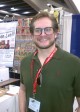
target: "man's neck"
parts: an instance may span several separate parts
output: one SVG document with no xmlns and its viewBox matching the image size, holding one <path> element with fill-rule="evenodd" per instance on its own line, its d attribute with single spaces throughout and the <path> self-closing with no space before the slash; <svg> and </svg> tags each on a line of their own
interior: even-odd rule
<svg viewBox="0 0 80 112">
<path fill-rule="evenodd" d="M 45 60 L 51 53 L 55 48 L 55 45 L 47 49 L 38 49 L 38 57 L 42 65 L 43 65 L 43 64 Z"/>
</svg>

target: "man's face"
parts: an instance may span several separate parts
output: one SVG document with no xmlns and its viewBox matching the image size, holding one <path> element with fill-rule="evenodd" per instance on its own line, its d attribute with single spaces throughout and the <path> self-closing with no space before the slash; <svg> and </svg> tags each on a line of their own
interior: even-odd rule
<svg viewBox="0 0 80 112">
<path fill-rule="evenodd" d="M 36 46 L 41 49 L 46 49 L 54 45 L 55 40 L 55 36 L 56 34 L 53 30 L 52 23 L 50 19 L 46 17 L 45 18 L 41 18 L 35 21 L 34 24 L 33 38 L 33 40 Z"/>
</svg>

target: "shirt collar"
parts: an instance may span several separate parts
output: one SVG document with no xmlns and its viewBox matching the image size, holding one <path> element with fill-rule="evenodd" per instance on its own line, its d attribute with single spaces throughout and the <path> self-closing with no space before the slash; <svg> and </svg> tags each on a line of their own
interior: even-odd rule
<svg viewBox="0 0 80 112">
<path fill-rule="evenodd" d="M 53 58 L 58 59 L 62 59 L 64 54 L 62 49 L 58 46 L 56 46 L 57 48 L 57 50 Z M 38 56 L 36 55 L 34 56 L 33 54 L 32 59 L 37 60 L 38 60 Z"/>
</svg>

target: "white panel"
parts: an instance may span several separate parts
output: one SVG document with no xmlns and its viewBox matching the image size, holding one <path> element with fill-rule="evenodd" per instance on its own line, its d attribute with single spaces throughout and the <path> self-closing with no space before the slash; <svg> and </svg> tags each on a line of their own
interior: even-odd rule
<svg viewBox="0 0 80 112">
<path fill-rule="evenodd" d="M 70 52 L 71 39 L 71 35 L 72 21 L 72 15 L 67 15 L 69 16 L 64 16 L 64 20 L 63 31 L 63 49 L 66 51 Z"/>
<path fill-rule="evenodd" d="M 0 82 L 7 80 L 9 80 L 9 68 L 1 67 L 0 68 Z"/>
<path fill-rule="evenodd" d="M 15 106 L 16 103 L 15 102 L 17 101 L 15 100 L 15 96 L 5 96 L 5 95 L 2 97 L 2 99 L 4 101 L 0 102 L 0 112 L 16 112 L 16 108 L 15 107 L 17 107 Z M 0 97 L 0 100 L 1 100 L 1 97 Z M 4 100 L 3 99 L 4 99 Z"/>
</svg>

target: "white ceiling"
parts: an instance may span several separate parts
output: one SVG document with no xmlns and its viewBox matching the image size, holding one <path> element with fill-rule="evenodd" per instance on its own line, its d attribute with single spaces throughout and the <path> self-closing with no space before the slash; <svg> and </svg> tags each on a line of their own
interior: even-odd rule
<svg viewBox="0 0 80 112">
<path fill-rule="evenodd" d="M 80 13 L 79 12 L 76 6 L 73 2 L 73 0 L 23 0 L 30 5 L 31 5 L 31 8 L 32 6 L 35 10 L 40 11 L 38 10 L 49 9 L 51 8 L 47 7 L 47 5 L 45 4 L 49 3 L 54 6 L 57 7 L 63 7 L 63 9 L 69 12 L 76 14 Z M 75 1 L 76 1 L 77 0 L 75 0 Z M 80 0 L 78 0 L 78 1 L 79 1 Z"/>
<path fill-rule="evenodd" d="M 22 16 L 26 17 L 30 17 L 35 15 L 38 11 L 46 9 L 51 10 L 51 7 L 46 5 L 49 4 L 47 3 L 52 4 L 50 5 L 54 8 L 63 7 L 63 10 L 70 12 L 74 14 L 79 14 L 79 11 L 73 1 L 74 0 L 19 0 L 19 3 L 18 0 L 0 0 L 0 5 L 5 4 L 5 6 L 4 7 L 0 7 L 0 18 L 4 18 L 6 15 L 10 15 L 8 16 L 11 17 L 13 16 L 13 11 L 12 12 L 11 8 L 19 9 L 20 10 L 15 10 L 15 12 L 14 10 L 15 14 L 19 14 L 22 18 Z M 27 11 L 27 12 L 31 12 L 29 13 L 23 13 Z M 5 13 L 2 11 L 7 11 Z"/>
</svg>

